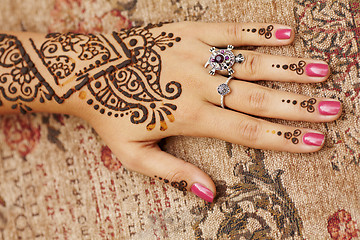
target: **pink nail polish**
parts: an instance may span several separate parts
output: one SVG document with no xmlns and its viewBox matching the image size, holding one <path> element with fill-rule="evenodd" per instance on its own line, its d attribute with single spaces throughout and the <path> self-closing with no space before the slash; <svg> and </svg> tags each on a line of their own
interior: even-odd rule
<svg viewBox="0 0 360 240">
<path fill-rule="evenodd" d="M 207 188 L 198 183 L 194 183 L 191 188 L 191 192 L 193 193 L 202 199 L 209 202 L 213 202 L 214 195 L 213 195 L 212 191 L 211 191 Z"/>
<path fill-rule="evenodd" d="M 337 115 L 341 107 L 341 106 L 340 102 L 336 101 L 321 101 L 319 104 L 318 108 L 321 115 Z"/>
<path fill-rule="evenodd" d="M 290 39 L 292 30 L 290 29 L 278 29 L 275 34 L 276 38 L 280 40 Z"/>
<path fill-rule="evenodd" d="M 303 142 L 308 145 L 317 146 L 321 146 L 323 144 L 325 137 L 323 134 L 315 133 L 306 133 L 303 137 Z"/>
<path fill-rule="evenodd" d="M 319 63 L 309 63 L 311 64 L 307 64 L 305 70 L 307 75 L 311 77 L 323 77 L 327 76 L 329 72 L 329 68 L 328 65 Z"/>
</svg>

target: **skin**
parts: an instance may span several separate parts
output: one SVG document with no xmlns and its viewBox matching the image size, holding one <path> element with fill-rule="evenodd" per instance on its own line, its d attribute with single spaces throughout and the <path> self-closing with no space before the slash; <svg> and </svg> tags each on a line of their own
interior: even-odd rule
<svg viewBox="0 0 360 240">
<path fill-rule="evenodd" d="M 17 94 L 9 94 L 9 83 L 16 80 L 15 74 L 9 74 L 24 61 L 15 66 L 4 66 L 4 60 L 0 58 L 0 77 L 7 75 L 7 81 L 0 81 L 0 114 L 10 114 L 32 112 L 46 112 L 70 114 L 83 118 L 91 124 L 126 168 L 160 180 L 183 191 L 190 191 L 193 184 L 198 183 L 216 194 L 215 185 L 209 176 L 197 167 L 160 150 L 157 144 L 161 138 L 177 135 L 211 137 L 254 148 L 303 153 L 319 151 L 322 147 L 305 144 L 302 137 L 307 133 L 319 133 L 315 130 L 292 127 L 273 123 L 252 116 L 314 122 L 328 122 L 336 120 L 341 115 L 341 108 L 336 115 L 322 115 L 317 107 L 320 102 L 336 100 L 301 95 L 270 89 L 257 85 L 254 81 L 263 80 L 300 83 L 316 83 L 326 81 L 330 73 L 321 77 L 308 76 L 304 70 L 304 64 L 318 63 L 327 64 L 317 60 L 268 55 L 246 50 L 233 50 L 235 55 L 242 53 L 245 58 L 244 63 L 233 65 L 233 78 L 229 84 L 231 93 L 225 97 L 226 110 L 220 107 L 220 97 L 216 90 L 219 85 L 227 81 L 226 71 L 216 72 L 215 76 L 209 76 L 209 69 L 203 68 L 210 55 L 209 49 L 213 46 L 225 49 L 229 43 L 236 47 L 253 45 L 258 46 L 284 46 L 292 43 L 295 36 L 293 29 L 289 39 L 276 39 L 275 32 L 279 29 L 291 29 L 290 27 L 276 24 L 254 23 L 230 23 L 212 24 L 183 22 L 122 31 L 111 35 L 88 36 L 80 35 L 45 35 L 32 33 L 3 33 L 2 45 L 6 39 L 16 39 L 20 45 L 17 50 L 21 53 L 20 59 L 25 59 L 25 52 L 29 59 L 24 64 L 30 66 L 33 78 L 27 85 L 32 89 L 39 89 L 38 94 L 30 97 L 20 91 L 20 85 L 16 85 Z M 115 91 L 108 99 L 103 96 L 99 90 L 114 89 L 114 84 L 109 80 L 112 76 L 117 79 L 116 84 L 121 87 L 121 91 Z M 80 44 L 95 42 L 84 46 L 87 54 L 80 54 Z M 137 87 L 145 94 L 138 94 L 130 90 Z M 308 101 L 313 98 L 317 101 L 310 101 L 315 110 L 309 110 Z M 150 62 L 153 69 L 149 70 L 144 66 Z M 142 39 L 154 44 L 144 46 Z M 54 66 L 61 63 L 60 74 Z M 129 84 L 121 85 L 123 76 Z M 57 46 L 56 51 L 51 50 L 52 43 Z M 107 102 L 114 98 L 114 103 Z M 102 58 L 107 53 L 108 58 Z M 147 51 L 152 54 L 145 55 Z"/>
</svg>

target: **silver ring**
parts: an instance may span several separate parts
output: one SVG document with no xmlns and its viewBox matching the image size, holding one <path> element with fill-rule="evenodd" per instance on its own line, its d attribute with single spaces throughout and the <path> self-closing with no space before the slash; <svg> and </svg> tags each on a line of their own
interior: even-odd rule
<svg viewBox="0 0 360 240">
<path fill-rule="evenodd" d="M 220 94 L 221 98 L 221 107 L 224 108 L 225 108 L 224 103 L 224 97 L 230 93 L 230 88 L 228 84 L 229 82 L 232 78 L 232 76 L 230 76 L 225 83 L 220 84 L 217 89 L 217 92 Z"/>
<path fill-rule="evenodd" d="M 206 69 L 209 65 L 211 66 L 211 70 L 209 72 L 210 75 L 215 75 L 216 70 L 217 71 L 226 70 L 228 71 L 228 75 L 232 75 L 235 71 L 231 67 L 236 63 L 242 63 L 245 61 L 245 57 L 240 53 L 236 57 L 232 51 L 234 47 L 235 46 L 229 45 L 228 44 L 227 49 L 217 49 L 214 47 L 210 48 L 211 55 L 208 61 L 206 62 L 205 67 Z"/>
</svg>

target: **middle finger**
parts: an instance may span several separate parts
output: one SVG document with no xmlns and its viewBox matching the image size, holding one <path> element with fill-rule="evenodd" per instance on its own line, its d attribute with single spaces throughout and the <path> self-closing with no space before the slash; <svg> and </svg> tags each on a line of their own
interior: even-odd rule
<svg viewBox="0 0 360 240">
<path fill-rule="evenodd" d="M 234 55 L 242 54 L 245 60 L 241 63 L 234 63 L 234 65 L 229 64 L 224 57 L 220 58 L 221 64 L 227 68 L 234 71 L 232 76 L 239 79 L 252 81 L 263 80 L 291 82 L 308 83 L 321 82 L 326 80 L 330 73 L 327 63 L 322 61 L 309 59 L 270 55 L 246 50 L 232 50 Z M 202 58 L 202 65 L 208 61 L 211 54 L 207 55 Z M 222 71 L 216 71 L 222 75 L 228 75 L 229 71 L 227 69 Z M 209 71 L 213 68 L 209 65 L 205 71 Z"/>
</svg>

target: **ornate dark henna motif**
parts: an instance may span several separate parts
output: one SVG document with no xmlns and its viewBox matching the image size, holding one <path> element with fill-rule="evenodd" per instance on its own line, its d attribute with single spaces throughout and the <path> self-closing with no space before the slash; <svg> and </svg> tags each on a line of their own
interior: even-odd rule
<svg viewBox="0 0 360 240">
<path fill-rule="evenodd" d="M 186 181 L 183 180 L 179 182 L 171 182 L 171 186 L 172 186 L 177 189 L 183 192 L 186 192 L 187 190 L 187 185 L 188 185 Z"/>
<path fill-rule="evenodd" d="M 302 133 L 300 129 L 295 129 L 293 133 L 289 132 L 285 132 L 284 135 L 285 138 L 291 140 L 293 144 L 297 144 L 299 143 L 299 139 L 296 137 L 299 137 L 301 134 Z"/>
<path fill-rule="evenodd" d="M 0 66 L 2 74 L 0 76 L 0 90 L 3 96 L 7 101 L 16 102 L 12 106 L 13 109 L 19 109 L 22 114 L 32 110 L 26 103 L 34 101 L 39 95 L 41 100 L 45 98 L 50 100 L 54 94 L 53 90 L 38 71 L 33 62 L 28 55 L 20 41 L 15 36 L 3 34 L 0 34 Z M 2 103 L 0 99 L 0 107 Z"/>
<path fill-rule="evenodd" d="M 272 36 L 272 31 L 274 28 L 274 26 L 272 25 L 270 25 L 265 28 L 260 28 L 259 30 L 255 28 L 249 29 L 251 28 L 246 29 L 242 29 L 242 31 L 251 32 L 251 33 L 255 33 L 259 32 L 257 33 L 262 36 L 264 35 L 266 39 L 270 39 L 273 35 Z"/>
<path fill-rule="evenodd" d="M 297 144 L 299 143 L 299 139 L 298 138 L 301 134 L 302 133 L 300 129 L 296 129 L 292 134 L 292 132 L 288 132 L 282 133 L 281 131 L 277 131 L 273 130 L 270 132 L 273 134 L 277 134 L 275 135 L 281 136 L 283 135 L 285 139 L 291 140 L 293 144 Z M 270 131 L 271 130 L 267 130 L 268 134 Z"/>
<path fill-rule="evenodd" d="M 272 36 L 272 30 L 274 29 L 273 25 L 268 25 L 266 29 L 264 28 L 260 28 L 259 30 L 259 34 L 261 35 L 265 35 L 266 40 L 267 39 L 270 39 Z"/>
<path fill-rule="evenodd" d="M 187 192 L 187 187 L 188 185 L 186 181 L 185 180 L 181 180 L 183 181 L 177 182 L 175 181 L 170 183 L 171 186 L 183 192 Z M 154 177 L 160 180 L 162 180 L 166 183 L 169 183 L 169 180 L 168 179 L 164 179 L 161 177 L 156 176 Z"/>
<path fill-rule="evenodd" d="M 305 74 L 304 73 L 304 67 L 306 66 L 306 62 L 302 60 L 301 60 L 297 63 L 299 64 L 294 64 L 294 63 L 289 65 L 287 64 L 282 65 L 278 64 L 273 64 L 272 67 L 275 67 L 279 69 L 282 68 L 284 70 L 290 70 L 295 72 L 299 75 Z"/>
<path fill-rule="evenodd" d="M 306 101 L 306 100 L 301 102 L 300 105 L 302 108 L 306 108 L 309 113 L 311 113 L 315 112 L 315 107 L 312 105 L 316 104 L 317 100 L 314 98 L 310 98 L 310 99 Z"/>
<path fill-rule="evenodd" d="M 69 78 L 71 73 L 75 71 L 76 82 L 81 82 L 68 91 L 62 98 L 66 99 L 86 84 L 94 98 L 86 102 L 102 114 L 107 113 L 108 116 L 120 117 L 129 116 L 133 124 L 143 123 L 150 118 L 150 122 L 146 125 L 149 131 L 155 128 L 156 122 L 160 120 L 160 130 L 165 131 L 167 127 L 164 115 L 171 122 L 175 121 L 172 112 L 176 110 L 177 106 L 165 101 L 177 99 L 181 94 L 181 85 L 177 82 L 172 81 L 165 85 L 160 83 L 161 63 L 161 58 L 156 49 L 163 51 L 167 48 L 182 40 L 171 33 L 167 34 L 163 32 L 155 38 L 149 30 L 153 25 L 143 28 L 134 28 L 116 33 L 112 35 L 118 44 L 117 49 L 103 36 L 97 37 L 93 35 L 65 34 L 54 34 L 48 36 L 49 40 L 42 45 L 39 54 L 58 84 L 64 75 Z M 73 61 L 70 55 L 84 62 L 91 60 L 86 68 L 78 69 L 71 67 Z M 69 63 L 68 72 L 51 66 L 57 65 L 56 61 L 63 58 Z M 56 55 L 56 49 L 61 48 L 70 53 L 65 57 Z M 96 71 L 100 66 L 104 66 L 104 70 Z"/>
<path fill-rule="evenodd" d="M 115 117 L 121 117 L 128 116 L 133 124 L 139 124 L 148 121 L 147 130 L 153 130 L 159 121 L 160 131 L 165 131 L 167 127 L 167 120 L 173 123 L 174 117 L 172 112 L 177 110 L 177 106 L 170 101 L 176 99 L 182 94 L 181 84 L 174 81 L 164 83 L 160 81 L 160 77 L 162 65 L 161 58 L 158 51 L 164 51 L 181 40 L 172 33 L 163 32 L 156 37 L 149 30 L 154 27 L 163 25 L 159 24 L 140 28 L 134 28 L 122 31 L 118 33 L 113 32 L 111 41 L 102 35 L 95 36 L 91 34 L 87 35 L 71 33 L 64 34 L 56 33 L 48 34 L 45 41 L 39 48 L 31 38 L 30 40 L 33 47 L 53 78 L 56 85 L 61 86 L 56 93 L 40 74 L 19 41 L 14 36 L 0 35 L 0 66 L 5 69 L 0 77 L 0 89 L 5 99 L 16 103 L 12 108 L 18 108 L 24 113 L 32 110 L 25 103 L 38 99 L 41 103 L 53 99 L 60 104 L 87 85 L 93 97 L 86 102 L 102 114 Z M 116 46 L 112 45 L 116 41 Z"/>
<path fill-rule="evenodd" d="M 305 100 L 300 103 L 300 105 L 302 108 L 306 108 L 309 113 L 311 113 L 315 112 L 315 107 L 312 105 L 315 105 L 317 101 L 315 98 L 310 98 L 309 100 Z M 284 103 L 288 103 L 288 104 L 292 103 L 293 105 L 297 105 L 298 101 L 296 100 L 292 100 L 288 99 L 288 100 L 283 99 L 282 102 Z"/>
</svg>

